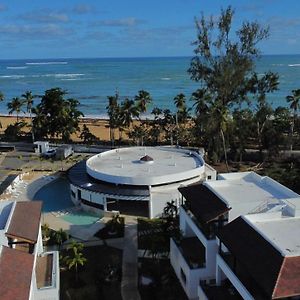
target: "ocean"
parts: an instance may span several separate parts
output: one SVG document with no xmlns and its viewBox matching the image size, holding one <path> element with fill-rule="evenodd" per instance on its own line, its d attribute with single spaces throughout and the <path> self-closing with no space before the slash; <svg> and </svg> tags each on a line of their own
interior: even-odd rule
<svg viewBox="0 0 300 300">
<path fill-rule="evenodd" d="M 68 97 L 77 99 L 81 102 L 79 108 L 86 116 L 101 117 L 106 117 L 107 96 L 113 95 L 117 89 L 121 98 L 132 97 L 140 90 L 144 89 L 152 94 L 153 102 L 152 107 L 157 106 L 164 109 L 168 108 L 174 110 L 173 98 L 180 93 L 184 93 L 188 99 L 200 85 L 189 79 L 188 70 L 191 57 L 167 57 L 165 58 L 100 58 L 76 59 L 0 60 L 0 90 L 5 94 L 5 100 L 0 103 L 0 114 L 7 114 L 7 104 L 14 97 L 20 97 L 25 91 L 30 90 L 36 95 L 42 95 L 45 90 L 55 87 L 59 87 L 68 91 Z M 270 70 L 278 73 L 280 77 L 279 90 L 267 97 L 275 108 L 280 105 L 287 106 L 285 97 L 290 94 L 291 90 L 300 88 L 300 55 L 265 55 L 257 63 L 257 73 L 262 73 Z M 39 99 L 35 99 L 35 104 L 39 103 Z M 187 101 L 191 107 L 192 101 Z"/>
</svg>

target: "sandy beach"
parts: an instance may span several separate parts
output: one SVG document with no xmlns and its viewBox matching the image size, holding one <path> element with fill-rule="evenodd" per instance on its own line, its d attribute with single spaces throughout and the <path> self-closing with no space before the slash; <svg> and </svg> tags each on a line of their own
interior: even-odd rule
<svg viewBox="0 0 300 300">
<path fill-rule="evenodd" d="M 87 118 L 82 118 L 80 122 L 80 128 L 81 130 L 84 124 L 89 128 L 89 129 L 92 134 L 93 134 L 102 141 L 109 141 L 109 130 L 108 121 L 107 119 Z M 3 134 L 8 125 L 13 124 L 15 123 L 17 119 L 16 116 L 11 116 L 1 115 L 0 117 L 0 121 L 2 125 L 2 128 L 0 128 L 0 132 Z M 80 136 L 80 132 L 76 132 L 78 133 L 72 135 L 71 137 L 73 141 L 80 141 L 79 134 Z M 29 117 L 19 116 L 19 121 L 23 120 L 24 121 L 29 124 L 31 122 Z M 23 131 L 29 131 L 29 127 L 25 127 Z M 118 130 L 116 130 L 115 136 L 118 137 Z M 123 136 L 125 139 L 126 135 L 124 132 Z"/>
</svg>

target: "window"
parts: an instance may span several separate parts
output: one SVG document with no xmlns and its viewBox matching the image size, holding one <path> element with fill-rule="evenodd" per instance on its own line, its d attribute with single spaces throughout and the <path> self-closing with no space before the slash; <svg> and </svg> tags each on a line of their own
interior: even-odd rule
<svg viewBox="0 0 300 300">
<path fill-rule="evenodd" d="M 71 196 L 74 198 L 76 198 L 76 195 L 74 191 L 72 189 L 71 192 Z"/>
<path fill-rule="evenodd" d="M 184 283 L 185 285 L 186 283 L 186 276 L 183 270 L 182 271 L 182 267 L 180 271 L 180 272 L 182 280 Z"/>
<path fill-rule="evenodd" d="M 81 194 L 81 190 L 78 189 L 77 192 L 79 201 L 80 200 L 82 199 Z"/>
<path fill-rule="evenodd" d="M 99 209 L 104 210 L 104 206 L 100 204 L 93 202 L 88 201 L 83 199 L 81 199 L 81 202 L 86 205 L 92 207 Z"/>
</svg>

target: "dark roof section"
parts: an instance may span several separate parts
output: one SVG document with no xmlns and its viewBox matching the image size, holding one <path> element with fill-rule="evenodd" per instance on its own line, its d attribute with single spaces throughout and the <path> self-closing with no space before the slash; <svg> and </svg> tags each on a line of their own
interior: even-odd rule
<svg viewBox="0 0 300 300">
<path fill-rule="evenodd" d="M 147 162 L 155 161 L 153 159 L 153 158 L 148 155 L 143 156 L 141 159 L 140 157 L 140 161 Z"/>
<path fill-rule="evenodd" d="M 1 182 L 0 187 L 0 194 L 2 194 L 11 184 L 18 175 L 19 174 L 12 174 L 10 175 L 9 175 Z"/>
<path fill-rule="evenodd" d="M 10 223 L 9 227 L 6 233 L 6 236 L 23 240 L 30 243 L 37 243 L 38 235 L 40 227 L 40 220 L 41 216 L 42 202 L 38 201 L 27 201 L 25 202 L 16 202 L 16 203 Z"/>
<path fill-rule="evenodd" d="M 265 239 L 241 217 L 239 217 L 221 229 L 219 233 L 217 234 L 222 242 L 244 267 L 255 281 L 270 299 L 274 299 L 296 295 L 300 295 L 300 257 L 283 257 L 279 251 L 275 248 Z"/>
<path fill-rule="evenodd" d="M 0 259 L 0 290 L 1 300 L 29 300 L 31 282 L 34 260 L 34 255 L 29 254 L 25 252 L 3 246 Z"/>
<path fill-rule="evenodd" d="M 204 185 L 201 183 L 197 183 L 184 187 L 180 187 L 178 190 L 188 202 L 187 207 L 201 223 L 207 223 L 213 220 L 222 215 L 231 209 L 227 207 L 227 205 L 220 199 L 210 190 Z"/>
<path fill-rule="evenodd" d="M 97 180 L 88 175 L 86 169 L 86 162 L 87 161 L 83 160 L 72 167 L 68 172 L 68 178 L 71 183 L 83 189 L 88 190 L 94 192 L 98 192 L 105 193 L 111 195 L 116 195 L 137 196 L 146 197 L 150 195 L 149 190 L 147 186 L 122 185 L 117 185 Z"/>
</svg>

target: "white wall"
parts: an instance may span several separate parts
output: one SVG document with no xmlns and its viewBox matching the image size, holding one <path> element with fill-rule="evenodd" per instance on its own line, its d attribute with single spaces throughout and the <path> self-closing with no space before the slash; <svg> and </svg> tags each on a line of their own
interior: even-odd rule
<svg viewBox="0 0 300 300">
<path fill-rule="evenodd" d="M 216 239 L 208 240 L 191 218 L 184 209 L 185 208 L 180 207 L 180 230 L 183 232 L 184 236 L 189 237 L 196 236 L 206 249 L 205 254 L 206 252 L 206 273 L 207 279 L 214 278 L 215 276 L 216 259 L 216 255 L 218 252 L 218 247 Z"/>
<path fill-rule="evenodd" d="M 171 238 L 170 245 L 170 262 L 188 298 L 192 299 L 197 297 L 199 281 L 205 279 L 210 279 L 207 268 L 203 268 L 191 269 L 185 260 L 175 242 Z M 186 277 L 186 282 L 182 279 L 181 270 L 182 270 Z"/>
<path fill-rule="evenodd" d="M 229 279 L 232 284 L 236 289 L 242 297 L 245 300 L 255 300 L 231 269 L 221 257 L 218 253 L 216 261 L 217 264 L 216 267 L 216 279 L 217 285 L 221 285 L 222 276 L 222 272 L 223 272 L 225 276 Z"/>
</svg>

